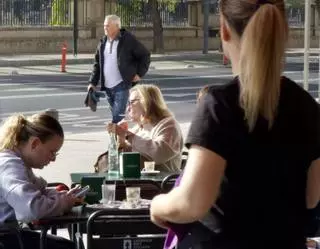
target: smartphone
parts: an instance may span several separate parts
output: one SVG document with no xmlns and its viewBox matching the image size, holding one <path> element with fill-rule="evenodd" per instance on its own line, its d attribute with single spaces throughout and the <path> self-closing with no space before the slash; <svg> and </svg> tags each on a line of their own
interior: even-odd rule
<svg viewBox="0 0 320 249">
<path fill-rule="evenodd" d="M 101 187 L 105 180 L 105 176 L 99 176 L 93 175 L 95 176 L 83 176 L 81 179 L 80 183 L 82 187 L 89 185 L 90 187 L 90 191 L 85 197 L 84 201 L 89 204 L 92 204 L 99 203 L 102 198 Z"/>
<path fill-rule="evenodd" d="M 79 198 L 84 197 L 89 190 L 90 190 L 90 186 L 88 185 L 84 187 L 80 190 L 80 191 L 75 194 L 75 197 Z"/>
</svg>

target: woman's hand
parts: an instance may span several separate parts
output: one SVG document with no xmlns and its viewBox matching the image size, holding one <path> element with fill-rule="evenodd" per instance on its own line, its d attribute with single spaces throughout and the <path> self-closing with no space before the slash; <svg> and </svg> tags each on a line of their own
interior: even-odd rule
<svg viewBox="0 0 320 249">
<path fill-rule="evenodd" d="M 73 205 L 71 206 L 82 204 L 84 202 L 84 198 L 86 197 L 75 197 L 75 194 L 81 190 L 81 185 L 77 185 L 77 186 L 73 188 L 67 192 L 67 196 L 69 197 L 70 205 Z"/>
<path fill-rule="evenodd" d="M 109 133 L 114 133 L 119 136 L 124 136 L 125 138 L 126 133 L 128 130 L 128 123 L 125 121 L 121 121 L 117 124 L 111 123 L 107 124 L 106 129 Z"/>
<path fill-rule="evenodd" d="M 116 133 L 116 124 L 112 123 L 108 123 L 106 127 L 107 132 L 110 133 Z"/>
<path fill-rule="evenodd" d="M 73 188 L 68 191 L 67 190 L 67 195 L 73 195 L 80 191 L 81 189 L 81 185 L 79 184 L 77 185 Z"/>
<path fill-rule="evenodd" d="M 121 120 L 121 121 L 117 123 L 117 126 L 121 127 L 122 129 L 127 131 L 129 126 L 127 121 L 123 120 Z"/>
</svg>

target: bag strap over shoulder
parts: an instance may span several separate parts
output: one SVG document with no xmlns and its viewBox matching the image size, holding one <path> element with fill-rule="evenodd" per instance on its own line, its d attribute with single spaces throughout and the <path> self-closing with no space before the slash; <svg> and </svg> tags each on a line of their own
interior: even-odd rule
<svg viewBox="0 0 320 249">
<path fill-rule="evenodd" d="M 107 172 L 108 170 L 108 151 L 107 151 L 102 154 L 98 156 L 96 163 L 94 165 L 94 172 L 97 173 Z"/>
</svg>

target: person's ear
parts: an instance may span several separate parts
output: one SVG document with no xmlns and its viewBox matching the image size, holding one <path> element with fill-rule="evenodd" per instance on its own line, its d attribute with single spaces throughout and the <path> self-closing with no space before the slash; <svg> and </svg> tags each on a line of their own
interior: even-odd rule
<svg viewBox="0 0 320 249">
<path fill-rule="evenodd" d="M 220 18 L 220 31 L 221 39 L 225 42 L 226 42 L 230 41 L 231 37 L 231 31 L 229 26 L 225 18 L 221 15 Z"/>
<path fill-rule="evenodd" d="M 32 150 L 36 149 L 41 143 L 41 140 L 37 137 L 32 137 L 30 138 L 31 148 Z"/>
</svg>

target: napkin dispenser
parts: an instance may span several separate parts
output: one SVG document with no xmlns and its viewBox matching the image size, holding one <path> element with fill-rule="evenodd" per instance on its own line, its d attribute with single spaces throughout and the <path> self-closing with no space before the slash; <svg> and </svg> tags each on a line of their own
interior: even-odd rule
<svg viewBox="0 0 320 249">
<path fill-rule="evenodd" d="M 121 152 L 119 156 L 120 171 L 120 175 L 121 175 L 126 178 L 140 178 L 141 174 L 140 163 L 140 153 L 136 152 Z"/>
</svg>

